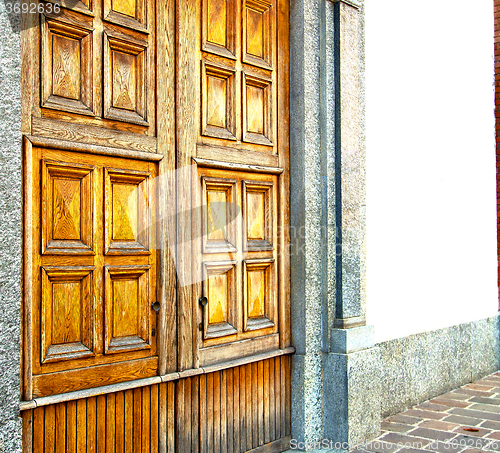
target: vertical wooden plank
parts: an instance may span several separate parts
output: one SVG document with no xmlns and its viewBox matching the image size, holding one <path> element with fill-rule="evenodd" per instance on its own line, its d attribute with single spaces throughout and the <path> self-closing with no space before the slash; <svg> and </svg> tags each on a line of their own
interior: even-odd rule
<svg viewBox="0 0 500 453">
<path fill-rule="evenodd" d="M 278 249 L 281 253 L 278 262 L 279 323 L 280 341 L 280 349 L 291 345 L 290 314 L 290 261 L 288 250 L 290 242 L 290 188 L 289 165 L 289 132 L 290 128 L 289 107 L 289 0 L 278 0 L 277 17 L 278 41 L 277 45 L 279 52 L 277 78 L 278 76 L 278 112 L 280 112 L 278 131 L 278 150 L 280 165 L 284 170 L 279 180 L 279 191 L 278 214 L 282 228 L 278 240 Z"/>
<path fill-rule="evenodd" d="M 87 399 L 87 453 L 96 453 L 96 397 L 92 397 Z"/>
<path fill-rule="evenodd" d="M 168 391 L 167 396 L 168 400 L 167 405 L 168 412 L 167 423 L 168 430 L 167 443 L 169 453 L 175 453 L 175 448 L 176 442 L 175 437 L 176 429 L 175 425 L 176 421 L 175 414 L 175 404 L 176 384 L 173 382 L 167 382 L 167 389 Z"/>
<path fill-rule="evenodd" d="M 208 453 L 207 444 L 207 422 L 208 418 L 207 407 L 207 399 L 206 374 L 200 375 L 200 392 L 199 390 L 200 398 L 200 449 L 201 453 Z"/>
<path fill-rule="evenodd" d="M 186 0 L 176 2 L 177 13 L 176 18 L 176 34 L 177 62 L 176 66 L 177 80 L 176 98 L 177 138 L 177 168 L 189 167 L 191 163 L 191 157 L 195 155 L 199 121 L 199 112 L 193 105 L 199 105 L 199 90 L 197 78 L 192 75 L 198 74 L 197 35 L 197 6 L 198 0 Z M 179 175 L 183 175 L 183 181 L 177 181 L 177 205 L 182 207 L 182 211 L 189 213 L 188 216 L 179 216 L 177 222 L 177 274 L 181 284 L 177 286 L 178 334 L 178 369 L 182 371 L 193 367 L 193 312 L 192 271 L 192 255 L 191 251 L 192 239 L 191 208 L 192 184 L 190 171 L 178 171 Z"/>
<path fill-rule="evenodd" d="M 252 442 L 253 448 L 259 447 L 259 403 L 258 380 L 258 365 L 256 361 L 251 364 L 251 374 L 252 378 L 251 387 L 252 417 Z"/>
<path fill-rule="evenodd" d="M 66 449 L 66 403 L 59 403 L 55 405 L 55 453 L 65 453 Z"/>
<path fill-rule="evenodd" d="M 258 398 L 257 396 L 258 408 L 258 446 L 264 445 L 264 429 L 265 431 L 264 422 L 264 362 L 260 361 L 256 364 L 258 371 L 257 386 Z"/>
<path fill-rule="evenodd" d="M 55 437 L 55 405 L 50 405 L 45 407 L 44 422 L 44 453 L 49 452 L 51 453 L 55 451 L 54 449 Z"/>
<path fill-rule="evenodd" d="M 117 392 L 115 399 L 115 409 L 116 413 L 115 417 L 116 423 L 115 439 L 116 439 L 115 445 L 115 449 L 116 453 L 124 453 L 125 427 L 125 414 L 124 416 L 125 408 L 125 397 L 124 392 Z"/>
<path fill-rule="evenodd" d="M 222 452 L 228 452 L 227 443 L 227 417 L 226 400 L 227 378 L 227 370 L 223 370 L 221 373 L 220 398 L 220 443 Z"/>
<path fill-rule="evenodd" d="M 240 375 L 240 370 L 238 366 L 232 370 L 233 372 L 233 412 L 233 453 L 239 453 L 240 449 L 240 434 L 241 430 L 240 423 L 240 386 L 239 381 Z"/>
<path fill-rule="evenodd" d="M 87 399 L 79 399 L 76 403 L 76 414 L 77 418 L 76 429 L 76 453 L 86 453 L 87 423 Z"/>
<path fill-rule="evenodd" d="M 246 366 L 239 366 L 239 399 L 240 431 L 240 446 L 239 451 L 244 453 L 247 449 L 247 445 L 246 410 Z"/>
<path fill-rule="evenodd" d="M 66 453 L 76 453 L 76 433 L 77 429 L 76 422 L 76 401 L 68 401 L 66 407 Z"/>
<path fill-rule="evenodd" d="M 151 414 L 151 421 L 150 425 L 151 429 L 150 445 L 151 453 L 159 453 L 159 384 L 151 385 L 151 398 L 150 402 Z"/>
<path fill-rule="evenodd" d="M 214 452 L 214 419 L 213 415 L 214 411 L 214 373 L 207 374 L 206 385 L 207 411 L 207 452 Z"/>
<path fill-rule="evenodd" d="M 33 410 L 26 410 L 28 411 L 23 411 L 22 416 L 22 424 L 23 428 L 22 435 L 22 448 L 24 453 L 33 453 Z"/>
<path fill-rule="evenodd" d="M 252 368 L 251 364 L 245 365 L 246 393 L 245 398 L 246 396 L 246 449 L 249 450 L 253 448 L 253 435 L 252 428 L 253 422 L 252 399 Z"/>
<path fill-rule="evenodd" d="M 159 402 L 158 402 L 160 414 L 159 417 L 160 422 L 159 431 L 159 453 L 167 453 L 168 449 L 167 437 L 168 435 L 168 426 L 169 418 L 168 416 L 169 410 L 167 398 L 167 383 L 160 383 L 159 386 Z"/>
<path fill-rule="evenodd" d="M 45 414 L 45 407 L 39 407 L 34 410 L 33 423 L 33 453 L 44 453 L 44 434 Z"/>
<path fill-rule="evenodd" d="M 184 398 L 183 402 L 184 406 L 184 415 L 183 422 L 185 423 L 184 427 L 185 429 L 183 443 L 178 445 L 178 449 L 183 449 L 186 453 L 190 453 L 191 447 L 192 432 L 191 419 L 191 378 L 185 378 L 184 381 L 184 385 L 183 390 L 184 394 Z"/>
<path fill-rule="evenodd" d="M 225 370 L 225 384 L 223 390 L 226 395 L 226 405 L 225 403 L 226 411 L 226 419 L 227 421 L 225 425 L 226 439 L 225 445 L 227 453 L 233 453 L 234 443 L 234 424 L 233 397 L 234 393 L 233 380 L 234 372 L 233 374 L 233 369 Z"/>
<path fill-rule="evenodd" d="M 23 337 L 23 355 L 22 359 L 23 371 L 23 396 L 26 401 L 32 400 L 33 395 L 32 388 L 33 378 L 33 313 L 34 309 L 33 288 L 33 215 L 24 215 L 23 247 L 23 297 L 22 301 L 23 315 L 22 333 Z M 39 18 L 37 14 L 21 14 L 21 20 L 24 26 L 21 35 L 21 129 L 24 134 L 31 134 L 31 109 L 33 105 L 39 107 L 39 102 L 34 102 L 39 84 L 35 81 L 39 71 L 38 60 L 40 52 L 39 47 Z M 24 202 L 23 209 L 25 213 L 33 213 L 33 152 L 31 144 L 28 140 L 24 138 L 24 160 L 25 164 L 23 170 L 24 188 L 23 192 Z"/>
<path fill-rule="evenodd" d="M 143 453 L 150 453 L 150 415 L 151 411 L 150 404 L 150 387 L 145 385 L 142 389 L 142 438 L 141 447 Z"/>
<path fill-rule="evenodd" d="M 291 355 L 285 356 L 286 367 L 286 380 L 285 385 L 286 405 L 285 403 L 286 411 L 286 426 L 285 435 L 287 436 L 291 435 Z"/>
<path fill-rule="evenodd" d="M 270 441 L 273 441 L 277 439 L 276 434 L 276 410 L 275 387 L 275 362 L 274 358 L 269 360 L 269 399 L 270 403 L 269 414 L 269 421 Z"/>
<path fill-rule="evenodd" d="M 176 371 L 177 362 L 176 299 L 176 273 L 174 260 L 175 248 L 166 243 L 167 238 L 174 238 L 176 234 L 176 212 L 175 193 L 175 177 L 160 177 L 159 213 L 161 221 L 159 235 L 160 241 L 159 254 L 160 258 L 159 287 L 159 299 L 161 306 L 158 318 L 158 335 L 159 375 Z M 157 71 L 157 87 L 156 93 L 157 97 L 157 142 L 158 152 L 163 153 L 164 157 L 159 166 L 160 175 L 174 172 L 176 163 L 175 140 L 175 108 L 175 2 L 171 1 L 161 2 L 161 7 L 156 7 L 157 47 L 156 63 Z M 166 433 L 167 425 L 167 410 L 160 410 L 160 433 Z M 160 452 L 165 453 L 166 449 L 166 435 L 164 440 L 160 441 Z M 168 390 L 165 383 L 165 397 Z"/>
<path fill-rule="evenodd" d="M 115 446 L 116 440 L 115 433 L 116 435 L 115 414 L 116 416 L 115 405 L 116 397 L 115 393 L 111 393 L 106 395 L 106 453 L 115 453 Z"/>
<path fill-rule="evenodd" d="M 105 395 L 98 395 L 96 401 L 96 409 L 97 413 L 96 422 L 97 429 L 96 438 L 96 453 L 106 453 L 106 399 Z"/>
<path fill-rule="evenodd" d="M 140 388 L 138 388 L 133 390 L 133 453 L 141 453 L 142 425 L 142 393 Z"/>
<path fill-rule="evenodd" d="M 269 360 L 265 360 L 263 363 L 263 388 L 264 410 L 264 443 L 268 444 L 271 440 L 270 429 L 270 396 L 269 373 Z"/>
<path fill-rule="evenodd" d="M 124 398 L 124 453 L 133 453 L 134 422 L 134 395 L 133 390 L 130 389 L 125 391 Z"/>
<path fill-rule="evenodd" d="M 281 429 L 281 370 L 280 359 L 281 358 L 277 357 L 273 360 L 275 361 L 275 402 L 276 400 L 275 407 L 276 411 L 275 412 L 275 421 L 276 439 L 282 438 Z"/>
<path fill-rule="evenodd" d="M 286 360 L 286 356 L 280 356 L 281 372 L 281 383 L 280 387 L 281 393 L 281 436 L 284 437 L 286 436 L 287 428 L 286 426 L 287 422 L 287 406 L 286 383 L 286 369 L 285 364 Z"/>
<path fill-rule="evenodd" d="M 220 397 L 221 389 L 220 372 L 218 371 L 213 374 L 213 420 L 214 432 L 213 436 L 214 440 L 214 446 L 213 451 L 216 453 L 220 453 L 221 449 L 220 437 L 221 431 L 221 406 Z"/>
<path fill-rule="evenodd" d="M 197 376 L 192 378 L 191 385 L 191 431 L 192 435 L 191 442 L 191 453 L 199 453 L 199 431 L 200 427 L 199 412 L 199 376 Z"/>
</svg>

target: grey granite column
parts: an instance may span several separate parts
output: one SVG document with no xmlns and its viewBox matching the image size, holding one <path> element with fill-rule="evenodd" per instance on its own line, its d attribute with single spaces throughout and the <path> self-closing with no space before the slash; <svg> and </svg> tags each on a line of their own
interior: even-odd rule
<svg viewBox="0 0 500 453">
<path fill-rule="evenodd" d="M 20 386 L 20 333 L 21 319 L 20 315 L 21 299 L 21 135 L 20 120 L 21 116 L 20 85 L 20 27 L 19 14 L 6 14 L 6 4 L 12 7 L 14 3 L 1 1 L 0 7 L 0 183 L 0 324 L 0 453 L 15 453 L 21 451 L 21 422 L 19 418 Z"/>
<path fill-rule="evenodd" d="M 292 341 L 296 349 L 292 364 L 292 437 L 296 446 L 305 441 L 307 449 L 316 449 L 323 441 L 356 443 L 374 436 L 380 429 L 380 384 L 378 376 L 380 353 L 374 346 L 373 328 L 365 326 L 365 272 L 364 267 L 365 213 L 365 159 L 364 150 L 363 15 L 362 4 L 355 1 L 305 0 L 291 0 L 290 34 L 291 68 L 291 202 Z"/>
<path fill-rule="evenodd" d="M 292 341 L 296 349 L 292 362 L 292 437 L 302 442 L 313 442 L 323 439 L 323 392 L 322 365 L 327 339 L 324 334 L 324 316 L 327 294 L 327 283 L 324 277 L 328 245 L 324 241 L 324 225 L 326 209 L 326 168 L 324 130 L 322 126 L 325 121 L 324 100 L 320 89 L 323 85 L 321 66 L 324 62 L 321 57 L 324 33 L 322 29 L 325 0 L 292 0 L 290 4 L 290 53 L 291 75 L 290 91 L 291 149 L 291 269 L 292 285 L 291 289 Z"/>
<path fill-rule="evenodd" d="M 366 324 L 365 271 L 365 175 L 364 112 L 364 43 L 363 3 L 355 0 L 333 0 L 333 20 L 327 20 L 327 26 L 333 25 L 333 30 L 327 30 L 327 35 L 333 37 L 333 54 L 334 73 L 331 85 L 334 92 L 334 161 L 336 257 L 334 280 L 335 296 L 334 301 L 335 315 L 332 323 L 330 318 L 330 337 L 329 352 L 324 361 L 324 437 L 348 445 L 352 448 L 357 443 L 361 443 L 377 435 L 380 429 L 380 351 L 374 344 L 374 329 Z"/>
</svg>

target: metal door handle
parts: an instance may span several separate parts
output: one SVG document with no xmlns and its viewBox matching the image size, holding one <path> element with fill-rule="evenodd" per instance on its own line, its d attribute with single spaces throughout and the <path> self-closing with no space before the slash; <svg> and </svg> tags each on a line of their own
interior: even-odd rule
<svg viewBox="0 0 500 453">
<path fill-rule="evenodd" d="M 208 298 L 205 296 L 204 296 L 199 299 L 199 304 L 203 307 L 205 307 L 208 303 Z"/>
</svg>

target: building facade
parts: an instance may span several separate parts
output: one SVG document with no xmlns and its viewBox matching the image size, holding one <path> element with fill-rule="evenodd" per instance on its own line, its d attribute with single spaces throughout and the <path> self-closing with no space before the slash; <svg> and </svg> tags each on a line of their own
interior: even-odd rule
<svg viewBox="0 0 500 453">
<path fill-rule="evenodd" d="M 355 0 L 205 1 L 121 3 L 63 2 L 63 14 L 17 14 L 12 2 L 0 3 L 2 160 L 0 181 L 2 314 L 0 320 L 1 452 L 71 450 L 70 446 L 116 452 L 130 447 L 155 451 L 282 451 L 295 444 L 312 451 L 324 440 L 351 447 L 377 436 L 382 418 L 499 369 L 500 362 L 498 308 L 495 182 L 493 20 L 498 14 L 489 0 L 480 0 L 471 8 L 464 2 L 443 1 L 421 8 L 395 1 L 365 3 Z M 92 230 L 97 236 L 95 250 L 77 257 L 79 269 L 60 251 L 77 240 L 58 237 L 43 221 L 57 180 L 81 181 L 93 174 L 96 201 L 157 174 L 168 175 L 155 187 L 182 208 L 170 211 L 172 203 L 160 196 L 161 230 L 168 246 L 144 253 L 151 243 L 129 238 L 119 227 L 105 238 L 107 217 Z M 137 281 L 157 281 L 160 315 L 137 303 L 148 323 L 148 332 L 128 332 L 117 320 L 99 351 L 99 331 L 105 332 L 109 314 L 93 330 L 81 320 L 81 331 L 97 332 L 93 350 L 71 369 L 64 366 L 76 358 L 41 334 L 52 319 L 44 304 L 60 285 L 103 273 L 103 308 L 123 277 L 126 268 Z M 211 197 L 214 202 L 233 202 L 246 222 L 253 202 L 264 226 L 247 223 L 244 242 L 229 210 L 209 211 L 225 219 L 200 237 L 185 230 L 196 215 L 196 192 Z M 117 96 L 122 79 L 112 73 L 122 65 L 136 80 L 133 106 Z M 58 57 L 78 54 L 65 68 L 77 90 L 71 94 L 67 82 L 58 86 Z M 264 284 L 262 309 L 247 303 L 254 280 L 247 275 L 260 275 Z M 225 275 L 224 291 L 208 284 L 213 276 Z M 154 370 L 135 375 L 138 359 Z M 106 354 L 136 354 L 106 363 Z M 210 307 L 224 299 L 221 319 Z M 190 259 L 207 274 L 193 276 Z M 88 246 L 86 229 L 81 226 L 79 241 Z M 68 288 L 59 303 L 72 298 Z M 197 178 L 203 185 L 188 192 Z M 118 378 L 108 383 L 105 372 Z M 149 327 L 159 333 L 152 341 Z"/>
</svg>

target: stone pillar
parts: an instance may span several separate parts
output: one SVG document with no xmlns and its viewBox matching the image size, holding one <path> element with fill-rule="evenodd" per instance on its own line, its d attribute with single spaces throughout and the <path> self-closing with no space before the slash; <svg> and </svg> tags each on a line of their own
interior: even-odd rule
<svg viewBox="0 0 500 453">
<path fill-rule="evenodd" d="M 323 440 L 354 444 L 376 436 L 380 428 L 380 387 L 379 374 L 380 352 L 374 345 L 373 328 L 366 326 L 365 287 L 365 160 L 364 137 L 364 60 L 363 5 L 356 0 L 291 0 L 291 198 L 292 340 L 296 349 L 292 369 L 292 438 L 305 443 L 307 449 L 318 448 Z"/>
<path fill-rule="evenodd" d="M 21 350 L 20 343 L 21 315 L 21 235 L 22 231 L 21 218 L 21 144 L 20 55 L 20 14 L 13 11 L 14 1 L 3 0 L 0 4 L 0 206 L 1 217 L 0 250 L 0 410 L 0 452 L 11 453 L 21 452 L 21 421 L 19 417 L 20 389 L 20 358 Z M 7 14 L 7 7 L 11 7 L 11 13 Z"/>
<path fill-rule="evenodd" d="M 324 36 L 323 23 L 325 0 L 290 0 L 290 58 L 291 70 L 290 93 L 290 138 L 291 210 L 291 297 L 292 341 L 297 351 L 292 359 L 292 437 L 301 442 L 314 442 L 323 439 L 323 381 L 322 377 L 323 357 L 327 342 L 323 325 L 326 306 L 327 284 L 323 275 L 329 245 L 324 243 L 325 228 L 327 163 L 325 157 L 324 102 L 320 88 L 324 86 L 321 66 L 325 62 L 320 57 Z"/>
<path fill-rule="evenodd" d="M 354 0 L 333 0 L 333 21 L 335 117 L 335 215 L 336 237 L 335 296 L 335 318 L 330 330 L 330 350 L 324 362 L 324 408 L 324 433 L 326 438 L 352 446 L 365 441 L 377 435 L 380 429 L 380 350 L 374 346 L 374 329 L 366 324 L 365 271 L 365 171 L 364 116 L 364 45 L 362 4 Z"/>
</svg>

